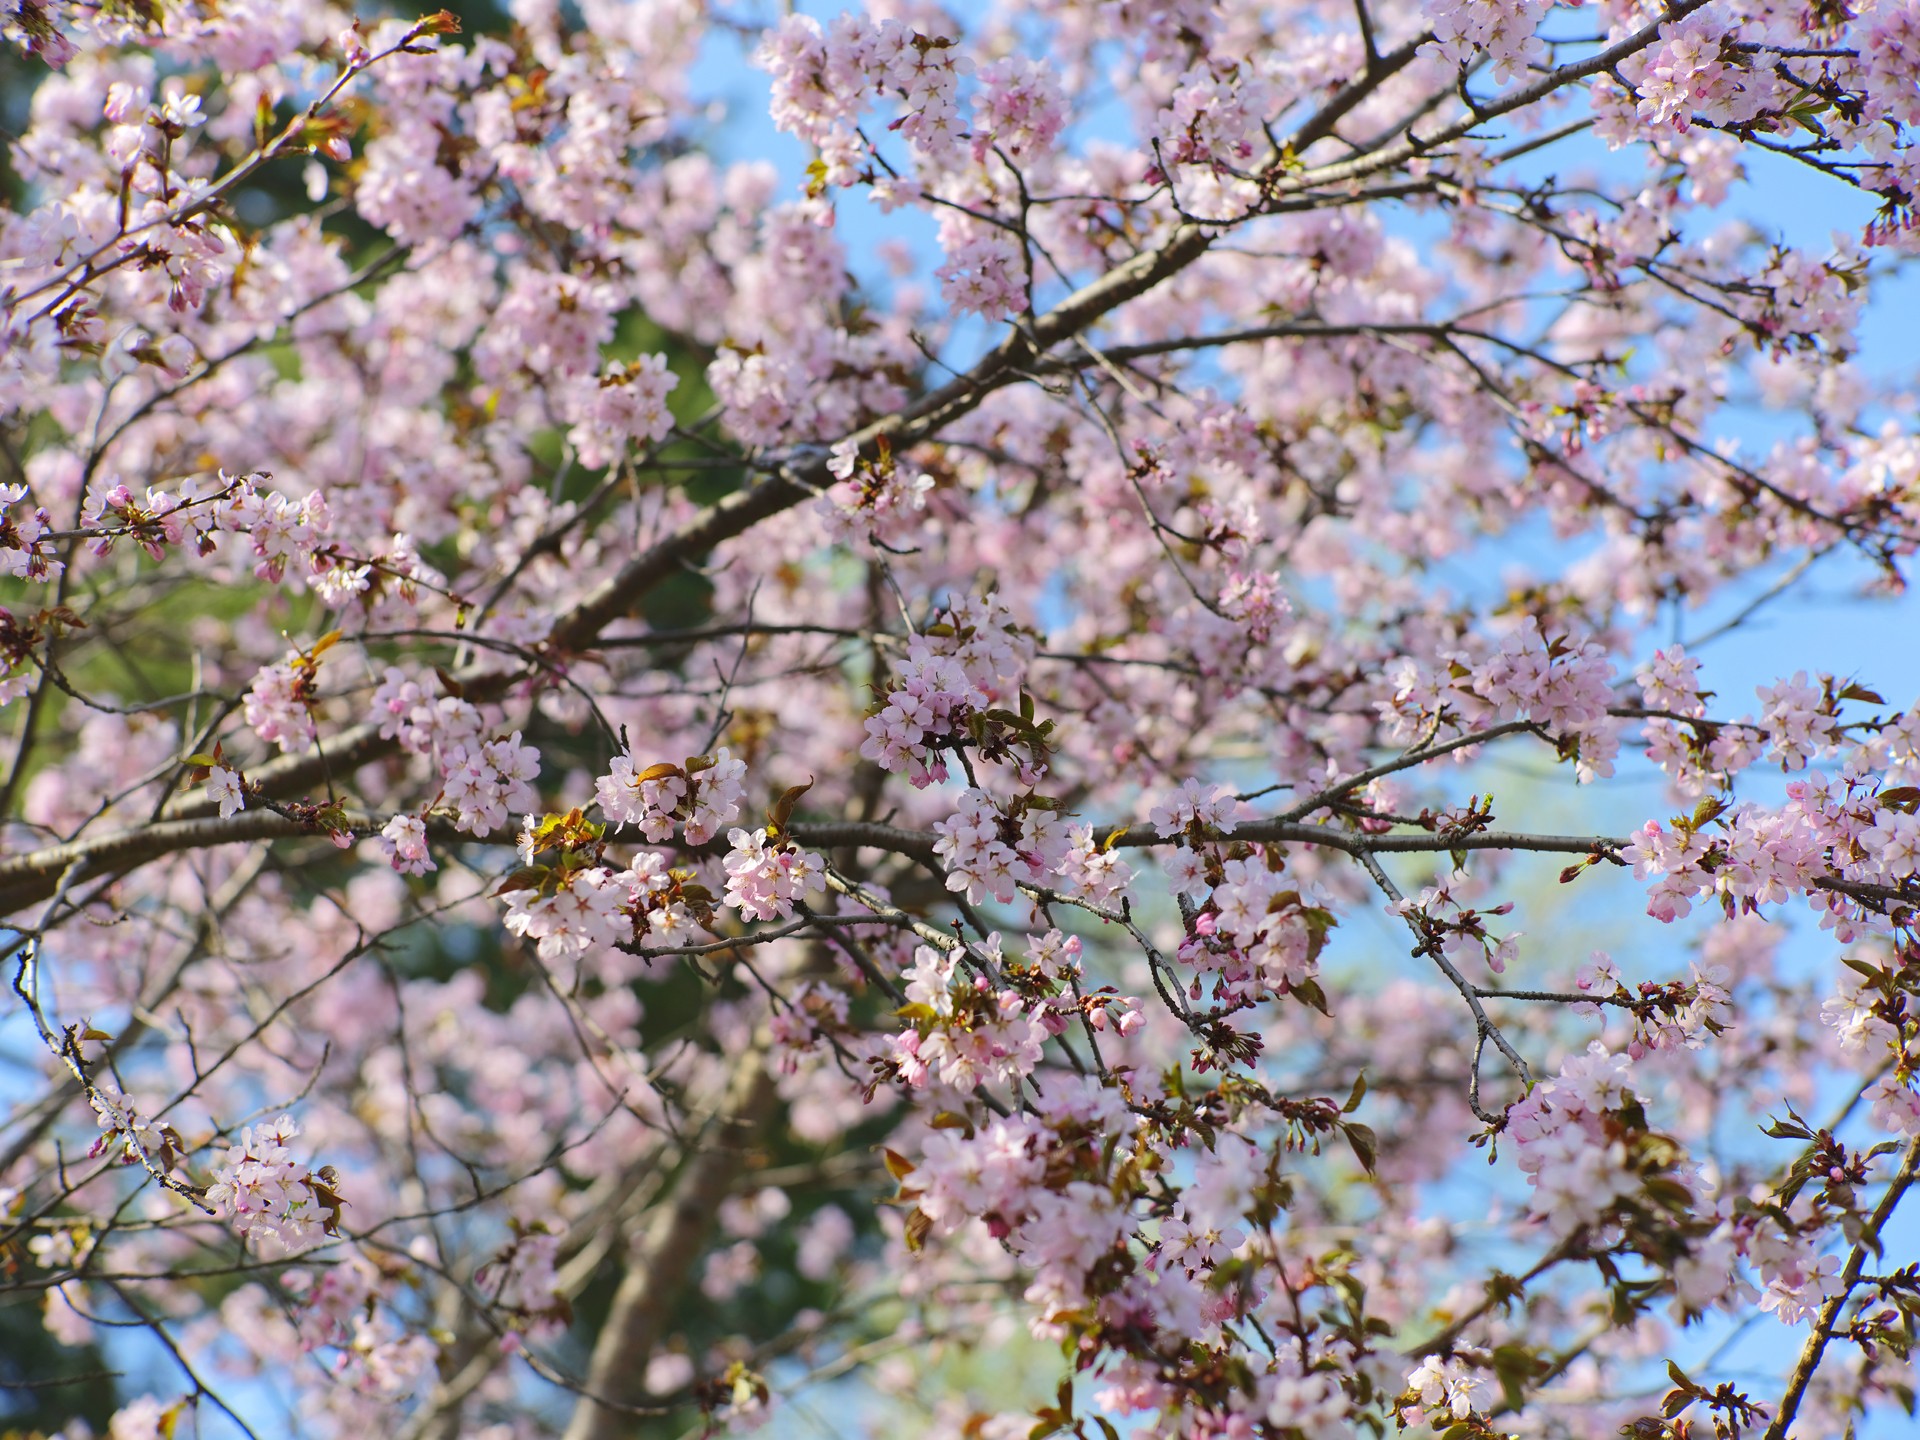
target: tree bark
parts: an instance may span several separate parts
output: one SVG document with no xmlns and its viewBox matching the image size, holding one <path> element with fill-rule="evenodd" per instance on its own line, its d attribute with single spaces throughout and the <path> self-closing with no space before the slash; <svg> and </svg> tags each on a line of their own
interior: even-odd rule
<svg viewBox="0 0 1920 1440">
<path fill-rule="evenodd" d="M 719 1204 L 738 1181 L 749 1152 L 773 1111 L 776 1094 L 763 1045 L 757 1044 L 741 1057 L 725 1098 L 662 1205 L 644 1218 L 644 1234 L 632 1248 L 607 1319 L 595 1344 L 585 1384 L 565 1434 L 565 1440 L 628 1440 L 636 1425 L 628 1411 L 647 1402 L 643 1382 L 647 1365 L 702 1254 Z"/>
</svg>

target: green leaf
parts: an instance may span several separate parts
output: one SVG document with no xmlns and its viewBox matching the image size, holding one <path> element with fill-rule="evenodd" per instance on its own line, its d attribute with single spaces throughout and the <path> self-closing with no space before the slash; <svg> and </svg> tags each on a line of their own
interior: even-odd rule
<svg viewBox="0 0 1920 1440">
<path fill-rule="evenodd" d="M 1377 1154 L 1377 1138 L 1370 1126 L 1357 1122 L 1347 1122 L 1341 1127 L 1353 1152 L 1365 1171 L 1370 1175 L 1374 1173 Z"/>
<path fill-rule="evenodd" d="M 1668 1177 L 1656 1176 L 1647 1179 L 1644 1183 L 1647 1194 L 1667 1209 L 1677 1214 L 1686 1214 L 1692 1209 L 1693 1197 L 1687 1187 Z"/>
<path fill-rule="evenodd" d="M 1525 1384 L 1552 1369 L 1550 1364 L 1525 1345 L 1510 1343 L 1495 1348 L 1491 1357 L 1494 1370 L 1501 1387 L 1503 1403 L 1507 1409 L 1517 1411 L 1525 1405 Z"/>
<path fill-rule="evenodd" d="M 1290 992 L 1310 1007 L 1322 1014 L 1330 1016 L 1330 1009 L 1324 992 L 1315 980 L 1307 979 L 1293 986 Z"/>
</svg>

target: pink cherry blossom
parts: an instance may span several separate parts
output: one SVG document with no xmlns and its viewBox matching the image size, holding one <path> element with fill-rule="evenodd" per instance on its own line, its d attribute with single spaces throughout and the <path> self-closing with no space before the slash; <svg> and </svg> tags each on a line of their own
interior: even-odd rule
<svg viewBox="0 0 1920 1440">
<path fill-rule="evenodd" d="M 12 180 L 0 205 L 0 878 L 10 1042 L 0 1156 L 0 1284 L 27 1349 L 109 1344 L 164 1361 L 29 1395 L 38 1428 L 588 1439 L 794 1427 L 824 1392 L 876 1433 L 1307 1440 L 1395 1431 L 1865 1433 L 1907 1401 L 1913 1288 L 1898 1251 L 1920 1175 L 1920 718 L 1905 660 L 1920 478 L 1896 281 L 1920 241 L 1920 11 L 1912 1 L 1563 6 L 1537 0 L 858 6 L 833 13 L 548 0 L 358 17 L 337 0 L 110 5 L 0 0 Z M 982 1393 L 959 1370 L 1035 1380 Z"/>
</svg>

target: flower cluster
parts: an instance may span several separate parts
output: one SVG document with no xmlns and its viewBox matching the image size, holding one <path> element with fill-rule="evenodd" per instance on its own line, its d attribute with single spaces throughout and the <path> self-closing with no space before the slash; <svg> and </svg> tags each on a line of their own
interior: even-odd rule
<svg viewBox="0 0 1920 1440">
<path fill-rule="evenodd" d="M 978 1220 L 1020 1257 L 1032 1278 L 1027 1294 L 1043 1331 L 1058 1317 L 1086 1303 L 1089 1274 L 1133 1233 L 1133 1222 L 1103 1179 L 1098 1158 L 1077 1155 L 1075 1141 L 1099 1123 L 1119 1119 L 1111 1093 L 1068 1081 L 1049 1088 L 1034 1112 L 992 1121 L 970 1136 L 956 1131 L 935 1132 L 926 1138 L 918 1166 L 901 1162 L 902 1192 L 934 1236 L 949 1236 Z"/>
<path fill-rule="evenodd" d="M 311 710 L 318 697 L 315 689 L 316 669 L 313 655 L 308 651 L 290 651 L 283 660 L 260 668 L 246 694 L 244 704 L 245 721 L 262 740 L 285 751 L 303 751 L 310 746 L 316 732 Z"/>
<path fill-rule="evenodd" d="M 635 856 L 628 877 L 637 929 L 643 922 L 648 933 L 668 944 L 686 943 L 700 927 L 710 927 L 714 916 L 713 896 L 694 870 L 670 866 L 665 857 L 653 852 L 644 852 Z"/>
<path fill-rule="evenodd" d="M 957 153 L 967 132 L 958 101 L 958 80 L 972 62 L 947 39 L 922 35 L 897 18 L 873 22 L 849 12 L 839 15 L 827 30 L 809 16 L 789 15 L 770 34 L 755 58 L 772 75 L 774 123 L 832 155 L 851 156 L 858 145 L 853 126 L 872 96 L 898 96 L 903 111 L 888 127 L 901 133 L 920 153 L 937 158 Z"/>
<path fill-rule="evenodd" d="M 539 751 L 523 742 L 518 730 L 488 739 L 477 735 L 448 745 L 443 753 L 443 803 L 454 809 L 456 827 L 474 835 L 490 834 L 506 825 L 511 814 L 526 811 L 538 801 L 532 782 L 540 772 Z"/>
<path fill-rule="evenodd" d="M 383 826 L 378 838 L 382 850 L 392 868 L 402 875 L 423 875 L 438 868 L 428 850 L 425 824 L 421 817 L 413 815 L 395 815 Z"/>
<path fill-rule="evenodd" d="M 795 422 L 799 407 L 794 392 L 802 386 L 802 377 L 784 360 L 762 352 L 748 353 L 728 345 L 710 363 L 705 376 L 710 387 L 726 407 L 730 429 L 748 446 L 765 447 L 780 441 Z"/>
<path fill-rule="evenodd" d="M 1585 1054 L 1571 1056 L 1556 1077 L 1542 1082 L 1506 1112 L 1506 1132 L 1515 1142 L 1517 1162 L 1532 1187 L 1530 1210 L 1561 1239 L 1600 1220 L 1620 1202 L 1641 1198 L 1651 1177 L 1668 1186 L 1665 1199 L 1686 1203 L 1693 1180 L 1675 1144 L 1649 1130 L 1633 1085 L 1632 1062 L 1627 1055 L 1611 1053 L 1596 1040 Z"/>
<path fill-rule="evenodd" d="M 1613 663 L 1605 648 L 1593 641 L 1543 633 L 1538 622 L 1530 616 L 1505 632 L 1499 644 L 1478 657 L 1467 651 L 1450 651 L 1430 668 L 1407 656 L 1389 666 L 1393 695 L 1377 706 L 1393 738 L 1406 742 L 1432 736 L 1439 723 L 1472 729 L 1523 719 L 1542 725 L 1552 734 L 1584 783 L 1611 775 L 1619 746 L 1618 723 L 1611 719 Z"/>
<path fill-rule="evenodd" d="M 1875 5 L 1870 14 L 1861 47 L 1865 71 L 1862 87 L 1880 116 L 1905 126 L 1920 127 L 1920 5 L 1913 0 Z"/>
<path fill-rule="evenodd" d="M 1783 1325 L 1797 1325 L 1815 1315 L 1826 1301 L 1843 1292 L 1838 1273 L 1842 1264 L 1840 1256 L 1822 1252 L 1817 1243 L 1768 1225 L 1748 1243 L 1747 1255 L 1763 1285 L 1758 1301 L 1760 1311 L 1773 1313 Z"/>
<path fill-rule="evenodd" d="M 171 1171 L 185 1152 L 185 1144 L 171 1123 L 150 1118 L 112 1082 L 89 1086 L 88 1097 L 101 1132 L 89 1153 L 95 1156 L 103 1155 L 118 1147 L 120 1161 L 125 1164 L 149 1164 L 158 1166 L 162 1172 Z"/>
<path fill-rule="evenodd" d="M 729 832 L 729 850 L 723 862 L 728 877 L 724 901 L 752 920 L 787 918 L 806 894 L 824 892 L 823 863 L 818 855 L 802 849 L 783 837 L 770 836 L 768 829 L 734 829 Z"/>
<path fill-rule="evenodd" d="M 631 366 L 616 362 L 582 390 L 568 435 L 583 465 L 596 469 L 614 463 L 632 441 L 655 443 L 667 437 L 674 423 L 666 398 L 677 386 L 679 378 L 668 370 L 664 355 L 643 355 Z"/>
<path fill-rule="evenodd" d="M 315 1278 L 302 1271 L 287 1289 L 296 1302 L 292 1312 L 300 1344 L 308 1351 L 331 1347 L 338 1357 L 330 1368 L 330 1383 L 390 1404 L 412 1391 L 421 1375 L 430 1369 L 441 1348 L 431 1337 L 408 1330 L 401 1322 L 395 1304 L 405 1292 L 391 1266 L 384 1272 L 359 1255 L 322 1269 Z"/>
<path fill-rule="evenodd" d="M 1640 879 L 1651 879 L 1647 912 L 1668 922 L 1691 913 L 1693 899 L 1714 895 L 1731 914 L 1803 896 L 1844 940 L 1872 925 L 1869 912 L 1860 912 L 1837 881 L 1885 887 L 1893 894 L 1910 885 L 1920 866 L 1920 823 L 1915 822 L 1915 798 L 1907 786 L 1879 792 L 1850 779 L 1838 790 L 1824 773 L 1788 783 L 1786 803 L 1776 809 L 1748 801 L 1729 807 L 1714 799 L 1703 800 L 1692 814 L 1645 822 L 1622 853 Z"/>
<path fill-rule="evenodd" d="M 495 1295 L 497 1306 L 511 1315 L 531 1338 L 541 1339 L 555 1336 L 572 1318 L 571 1306 L 562 1291 L 556 1267 L 562 1235 L 544 1226 L 526 1228 L 475 1272 L 475 1282 Z"/>
<path fill-rule="evenodd" d="M 65 566 L 56 558 L 52 542 L 46 537 L 53 527 L 45 507 L 37 507 L 29 513 L 13 514 L 12 509 L 29 496 L 25 485 L 0 483 L 0 573 L 20 580 L 57 581 Z"/>
<path fill-rule="evenodd" d="M 289 561 L 299 562 L 291 567 L 296 577 L 316 567 L 313 560 L 332 528 L 332 515 L 324 493 L 316 489 L 297 501 L 278 491 L 260 491 L 249 478 L 232 484 L 232 493 L 221 516 L 221 526 L 248 535 L 256 562 L 253 573 L 259 578 L 279 583 L 289 572 Z"/>
<path fill-rule="evenodd" d="M 290 1253 L 301 1251 L 323 1235 L 336 1234 L 343 1204 L 331 1166 L 315 1170 L 295 1159 L 288 1143 L 300 1134 L 299 1126 L 289 1114 L 268 1125 L 247 1127 L 214 1171 L 214 1182 L 206 1192 L 208 1201 L 223 1208 L 241 1236 Z"/>
<path fill-rule="evenodd" d="M 479 711 L 462 697 L 452 694 L 430 699 L 424 686 L 398 667 L 388 666 L 371 698 L 370 709 L 378 721 L 382 738 L 397 740 L 403 749 L 416 754 L 426 754 L 467 742 L 481 731 L 483 722 Z"/>
<path fill-rule="evenodd" d="M 1823 688 L 1809 684 L 1805 670 L 1772 686 L 1759 687 L 1758 694 L 1763 703 L 1762 724 L 1766 728 L 1770 745 L 1770 758 L 1778 761 L 1785 771 L 1803 770 L 1808 760 L 1828 753 L 1835 744 L 1837 727 L 1833 714 L 1832 682 Z"/>
<path fill-rule="evenodd" d="M 821 500 L 821 512 L 831 535 L 842 542 L 860 538 L 897 548 L 907 539 L 934 486 L 934 479 L 896 456 L 883 440 L 874 459 L 861 458 L 857 443 L 849 439 L 833 446 L 827 469 L 837 480 Z"/>
<path fill-rule="evenodd" d="M 1474 1412 L 1473 1392 L 1483 1383 L 1457 1361 L 1431 1355 L 1406 1376 L 1406 1392 L 1401 1417 L 1403 1424 L 1414 1425 L 1431 1418 L 1437 1426 L 1470 1419 Z"/>
<path fill-rule="evenodd" d="M 1701 10 L 1661 26 L 1659 44 L 1637 61 L 1629 78 L 1636 80 L 1639 116 L 1647 127 L 1669 127 L 1676 133 L 1686 133 L 1697 115 L 1715 125 L 1745 124 L 1772 106 L 1776 92 L 1764 71 L 1753 73 L 1738 52 L 1730 51 L 1724 42 L 1729 38 L 1725 22 L 1711 11 Z"/>
<path fill-rule="evenodd" d="M 990 322 L 1027 309 L 1027 260 L 1017 240 L 1000 230 L 976 226 L 968 233 L 955 223 L 946 227 L 951 233 L 944 246 L 946 259 L 936 272 L 943 299 L 958 313 L 975 314 Z"/>
<path fill-rule="evenodd" d="M 1550 0 L 1429 0 L 1422 8 L 1432 23 L 1434 40 L 1430 43 L 1435 53 L 1451 65 L 1462 66 L 1484 54 L 1494 62 L 1495 79 L 1507 80 L 1545 55 L 1545 45 L 1534 33 L 1551 6 Z"/>
<path fill-rule="evenodd" d="M 1190 834 L 1203 840 L 1208 833 L 1228 826 L 1238 807 L 1230 787 L 1220 784 L 1207 785 L 1191 777 L 1182 782 L 1180 790 L 1158 802 L 1149 812 L 1149 821 L 1161 838 L 1172 838 Z"/>
<path fill-rule="evenodd" d="M 595 789 L 601 810 L 615 823 L 636 825 L 649 842 L 667 841 L 679 827 L 689 845 L 702 845 L 739 815 L 746 765 L 721 746 L 710 756 L 693 757 L 678 765 L 667 761 L 640 767 L 630 749 L 613 759 L 609 773 L 598 778 Z"/>
<path fill-rule="evenodd" d="M 517 885 L 503 892 L 508 905 L 503 924 L 509 932 L 534 941 L 538 955 L 547 961 L 576 961 L 600 949 L 624 944 L 634 939 L 634 875 L 597 865 L 567 871 L 546 884 Z"/>
<path fill-rule="evenodd" d="M 1098 905 L 1111 906 L 1126 896 L 1134 878 L 1133 869 L 1112 846 L 1119 831 L 1110 832 L 1105 840 L 1096 839 L 1095 827 L 1091 823 L 1069 824 L 1067 831 L 1067 847 L 1058 864 L 1056 873 L 1061 877 L 1061 891 Z"/>
<path fill-rule="evenodd" d="M 1487 931 L 1486 918 L 1511 914 L 1513 902 L 1502 902 L 1482 911 L 1464 904 L 1474 885 L 1471 876 L 1459 870 L 1390 907 L 1396 913 L 1416 919 L 1424 934 L 1430 936 L 1448 958 L 1457 962 L 1468 954 L 1478 954 L 1493 974 L 1501 974 L 1518 953 L 1518 942 L 1523 932 L 1514 931 L 1501 938 Z"/>
<path fill-rule="evenodd" d="M 1155 132 L 1160 142 L 1160 156 L 1170 162 L 1207 168 L 1244 169 L 1256 153 L 1256 144 L 1264 139 L 1263 127 L 1277 107 L 1278 91 L 1257 68 L 1241 65 L 1198 64 L 1188 69 L 1176 84 L 1169 104 L 1155 116 Z"/>
<path fill-rule="evenodd" d="M 130 539 L 155 562 L 184 547 L 197 560 L 219 565 L 221 532 L 248 536 L 256 559 L 255 576 L 277 582 L 288 578 L 288 560 L 298 560 L 291 577 L 309 585 L 333 606 L 390 583 L 392 592 L 412 601 L 415 581 L 429 575 L 408 537 L 398 534 L 374 563 L 353 562 L 326 540 L 331 521 L 324 496 L 316 490 L 299 502 L 258 485 L 264 476 L 233 476 L 222 470 L 210 479 L 188 476 L 165 489 L 150 486 L 139 501 L 125 483 L 111 478 L 88 489 L 80 524 L 94 556 L 111 556 L 119 540 Z M 26 493 L 24 487 L 0 485 L 0 566 L 18 578 L 51 579 L 62 569 L 42 542 L 49 526 L 43 508 L 30 517 L 9 517 L 7 510 Z M 307 728 L 299 713 L 297 664 L 264 669 L 250 698 L 250 709 L 259 715 L 262 737 L 288 748 L 303 748 Z M 372 576 L 375 562 L 382 573 L 378 581 Z"/>
<path fill-rule="evenodd" d="M 1201 967 L 1218 971 L 1228 985 L 1257 979 L 1259 990 L 1284 996 L 1312 978 L 1332 920 L 1331 912 L 1304 899 L 1295 883 L 1289 883 L 1273 851 L 1224 860 L 1204 908 L 1196 915 L 1191 938 L 1181 954 Z M 1212 943 L 1216 937 L 1228 945 Z"/>
<path fill-rule="evenodd" d="M 1020 884 L 1045 885 L 1065 868 L 1070 840 L 1066 825 L 1051 805 L 1029 795 L 1001 805 L 981 789 L 969 788 L 959 794 L 957 812 L 933 826 L 937 838 L 934 850 L 946 872 L 946 887 L 977 904 L 989 895 L 1004 903 L 1013 901 Z"/>
<path fill-rule="evenodd" d="M 1136 1000 L 1105 988 L 1089 995 L 1079 987 L 1078 942 L 1053 931 L 1038 939 L 1023 962 L 1003 955 L 1001 937 L 995 933 L 967 951 L 918 946 L 903 974 L 905 1005 L 896 1013 L 912 1022 L 911 1028 L 890 1037 L 882 1070 L 918 1090 L 934 1083 L 965 1093 L 989 1084 L 1019 1085 L 1041 1065 L 1046 1042 L 1081 1021 L 1090 1032 L 1128 1038 L 1141 1028 L 1144 1018 Z"/>
<path fill-rule="evenodd" d="M 950 773 L 940 751 L 963 736 L 978 742 L 981 759 L 1013 758 L 1019 765 L 1021 783 L 1037 783 L 1044 760 L 1046 731 L 1026 713 L 1015 714 L 1002 708 L 1017 695 L 1036 648 L 1030 635 L 1017 627 L 1007 606 L 995 596 L 960 601 L 909 639 L 906 656 L 878 709 L 865 720 L 866 738 L 859 753 L 889 771 L 903 771 L 917 787 L 947 780 Z"/>
<path fill-rule="evenodd" d="M 185 486 L 174 492 L 148 487 L 143 501 L 136 501 L 130 487 L 116 479 L 110 484 L 90 491 L 81 514 L 82 526 L 101 532 L 89 546 L 96 557 L 110 555 L 120 537 L 132 538 L 154 562 L 165 559 L 169 545 L 178 545 L 186 534 L 188 517 L 180 513 L 192 503 Z"/>
<path fill-rule="evenodd" d="M 1042 60 L 1009 56 L 983 64 L 978 73 L 979 91 L 974 104 L 972 149 L 977 161 L 992 149 L 1016 162 L 1051 149 L 1068 120 L 1065 97 L 1049 65 Z"/>
</svg>

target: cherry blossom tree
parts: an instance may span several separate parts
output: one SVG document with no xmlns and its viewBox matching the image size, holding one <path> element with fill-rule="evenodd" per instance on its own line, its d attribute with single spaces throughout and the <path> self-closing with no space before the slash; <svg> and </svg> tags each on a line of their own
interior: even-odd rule
<svg viewBox="0 0 1920 1440">
<path fill-rule="evenodd" d="M 1056 0 L 980 8 L 901 0 L 843 13 L 595 0 L 356 15 L 335 0 L 0 0 L 10 135 L 0 235 L 0 1015 L 0 1278 L 10 1330 L 113 1371 L 10 1376 L 0 1403 L 68 1436 L 678 1437 L 757 1427 L 978 1437 L 1831 1436 L 1913 1410 L 1920 1271 L 1896 1238 L 1920 1164 L 1920 713 L 1808 647 L 1754 682 L 1717 672 L 1714 640 L 1833 574 L 1899 592 L 1920 530 L 1920 452 L 1910 391 L 1859 357 L 1861 328 L 1920 243 L 1920 0 Z M 1812 247 L 1788 244 L 1740 199 L 1789 171 L 1872 218 Z M 721 118 L 701 74 L 747 56 L 771 107 Z"/>
</svg>

